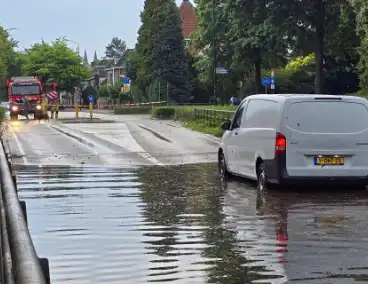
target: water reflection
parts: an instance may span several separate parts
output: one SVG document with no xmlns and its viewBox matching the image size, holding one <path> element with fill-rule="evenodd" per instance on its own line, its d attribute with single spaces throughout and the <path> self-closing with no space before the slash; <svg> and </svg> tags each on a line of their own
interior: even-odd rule
<svg viewBox="0 0 368 284">
<path fill-rule="evenodd" d="M 241 180 L 219 181 L 215 165 L 202 164 L 173 167 L 118 168 L 94 167 L 38 167 L 30 166 L 18 168 L 19 176 L 19 196 L 27 202 L 29 226 L 39 254 L 50 259 L 52 283 L 139 283 L 156 282 L 193 283 L 351 283 L 355 281 L 368 281 L 366 261 L 368 243 L 367 192 L 354 190 L 304 191 L 271 190 L 260 196 L 254 186 Z"/>
<path fill-rule="evenodd" d="M 153 228 L 155 232 L 148 235 L 156 238 L 149 242 L 149 253 L 155 252 L 158 257 L 153 263 L 164 262 L 160 268 L 167 274 L 170 270 L 170 279 L 166 279 L 162 274 L 161 280 L 180 280 L 184 283 L 195 281 L 211 283 L 252 283 L 256 280 L 278 279 L 283 275 L 274 275 L 263 265 L 245 265 L 251 262 L 246 256 L 245 245 L 239 242 L 237 229 L 226 213 L 226 189 L 224 190 L 213 165 L 193 165 L 187 166 L 164 168 L 152 168 L 144 169 L 140 176 L 143 182 L 142 189 L 142 198 L 145 202 L 144 215 L 150 223 L 156 224 Z M 255 206 L 255 202 L 251 206 Z"/>
</svg>

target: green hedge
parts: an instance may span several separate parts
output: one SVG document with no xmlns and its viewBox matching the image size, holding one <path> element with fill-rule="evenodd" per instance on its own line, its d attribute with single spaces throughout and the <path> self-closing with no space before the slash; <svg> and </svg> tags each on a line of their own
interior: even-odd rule
<svg viewBox="0 0 368 284">
<path fill-rule="evenodd" d="M 114 114 L 120 115 L 129 114 L 151 114 L 152 111 L 152 107 L 150 106 L 126 106 L 128 107 L 124 107 L 116 108 L 114 110 Z"/>
<path fill-rule="evenodd" d="M 175 118 L 176 110 L 174 107 L 158 107 L 153 109 L 152 115 L 154 118 L 163 119 L 170 119 Z"/>
</svg>

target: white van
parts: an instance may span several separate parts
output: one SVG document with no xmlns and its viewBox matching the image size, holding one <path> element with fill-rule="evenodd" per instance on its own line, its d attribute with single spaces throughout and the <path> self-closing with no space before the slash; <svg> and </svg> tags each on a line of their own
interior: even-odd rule
<svg viewBox="0 0 368 284">
<path fill-rule="evenodd" d="M 224 132 L 218 153 L 219 169 L 222 175 L 233 174 L 258 181 L 258 186 L 264 187 L 267 182 L 282 185 L 306 184 L 313 183 L 322 184 L 331 183 L 353 185 L 368 185 L 368 101 L 364 98 L 349 96 L 315 95 L 307 94 L 273 94 L 271 95 L 252 95 L 243 100 L 236 111 L 231 121 L 225 121 L 222 125 Z"/>
</svg>

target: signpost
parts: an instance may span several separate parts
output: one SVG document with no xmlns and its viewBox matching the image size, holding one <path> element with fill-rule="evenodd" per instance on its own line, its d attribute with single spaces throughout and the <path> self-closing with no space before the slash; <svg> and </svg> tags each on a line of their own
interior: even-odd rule
<svg viewBox="0 0 368 284">
<path fill-rule="evenodd" d="M 217 67 L 216 68 L 215 73 L 221 75 L 227 75 L 229 72 L 229 70 L 223 67 L 219 67 L 221 66 Z M 221 89 L 223 92 L 223 85 Z M 214 86 L 215 88 L 215 84 L 214 82 Z M 217 99 L 216 97 L 215 99 Z"/>
<path fill-rule="evenodd" d="M 94 99 L 92 95 L 88 95 L 89 106 L 90 114 L 90 118 L 92 121 L 93 115 L 93 105 Z"/>
<path fill-rule="evenodd" d="M 276 81 L 275 79 L 275 75 L 273 69 L 271 72 L 270 85 L 271 90 L 273 90 L 273 94 L 274 93 Z"/>
<path fill-rule="evenodd" d="M 265 93 L 267 94 L 268 87 L 271 85 L 271 79 L 267 77 L 263 77 L 261 82 L 262 84 L 265 88 Z"/>
<path fill-rule="evenodd" d="M 229 72 L 226 68 L 222 67 L 216 67 L 216 74 L 228 74 Z"/>
</svg>

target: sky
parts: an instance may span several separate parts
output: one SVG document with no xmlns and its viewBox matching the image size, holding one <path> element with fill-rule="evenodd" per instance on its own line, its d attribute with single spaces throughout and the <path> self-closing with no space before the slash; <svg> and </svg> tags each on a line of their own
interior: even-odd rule
<svg viewBox="0 0 368 284">
<path fill-rule="evenodd" d="M 14 38 L 19 41 L 19 47 L 22 49 L 26 48 L 33 44 L 42 40 L 49 42 L 54 40 L 59 37 L 65 37 L 68 39 L 79 43 L 81 55 L 87 50 L 88 58 L 91 62 L 95 49 L 99 58 L 104 56 L 105 46 L 110 42 L 113 37 L 119 37 L 126 41 L 129 48 L 133 48 L 136 42 L 137 36 L 137 32 L 140 26 L 140 12 L 143 10 L 144 0 L 64 0 L 60 1 L 52 0 L 2 0 L 0 16 L 0 25 L 6 29 L 17 28 L 17 29 L 9 31 Z M 70 48 L 76 49 L 78 45 L 74 43 L 69 43 Z M 178 6 L 183 0 L 176 0 Z"/>
</svg>

